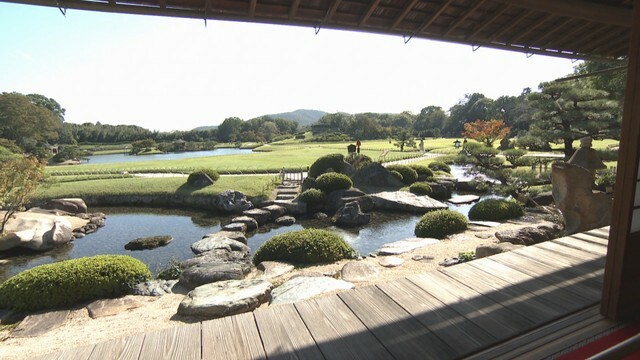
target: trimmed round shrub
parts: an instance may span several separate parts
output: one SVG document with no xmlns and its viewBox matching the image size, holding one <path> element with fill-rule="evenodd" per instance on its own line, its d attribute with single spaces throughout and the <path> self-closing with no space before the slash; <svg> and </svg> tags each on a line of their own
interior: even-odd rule
<svg viewBox="0 0 640 360">
<path fill-rule="evenodd" d="M 410 185 L 418 180 L 418 174 L 415 170 L 410 167 L 406 165 L 391 165 L 386 167 L 389 171 L 395 171 L 399 172 L 402 176 L 402 182 L 405 184 Z"/>
<path fill-rule="evenodd" d="M 409 167 L 413 169 L 417 172 L 419 178 L 431 178 L 434 176 L 434 172 L 428 167 L 424 165 L 414 164 L 410 164 Z"/>
<path fill-rule="evenodd" d="M 490 221 L 500 221 L 515 218 L 523 215 L 524 213 L 523 207 L 517 202 L 513 200 L 497 199 L 486 199 L 479 202 L 472 207 L 469 212 L 469 217 L 471 220 Z"/>
<path fill-rule="evenodd" d="M 432 189 L 430 185 L 428 183 L 424 182 L 416 182 L 410 186 L 409 191 L 414 194 L 420 196 L 429 195 L 432 193 Z"/>
<path fill-rule="evenodd" d="M 316 187 L 322 191 L 327 194 L 331 192 L 336 190 L 347 189 L 351 188 L 353 184 L 350 178 L 346 175 L 338 173 L 333 172 L 329 173 L 326 173 L 316 178 Z"/>
<path fill-rule="evenodd" d="M 341 172 L 343 167 L 344 157 L 342 154 L 337 153 L 325 155 L 319 158 L 311 165 L 308 172 L 308 176 L 316 178 L 325 173 L 329 169 L 333 169 L 334 172 Z"/>
<path fill-rule="evenodd" d="M 253 263 L 256 265 L 264 261 L 282 261 L 297 264 L 310 264 L 334 262 L 343 259 L 355 258 L 357 254 L 355 250 L 338 235 L 328 230 L 314 229 L 306 229 L 284 233 L 274 236 L 261 245 L 253 257 Z"/>
<path fill-rule="evenodd" d="M 391 170 L 390 173 L 392 175 L 398 179 L 398 180 L 402 182 L 403 178 L 402 174 L 400 172 L 393 170 Z"/>
<path fill-rule="evenodd" d="M 435 172 L 436 171 L 443 171 L 447 173 L 451 173 L 451 169 L 450 166 L 445 163 L 441 161 L 435 161 L 428 164 L 428 168 Z"/>
<path fill-rule="evenodd" d="M 99 255 L 97 256 L 80 258 L 49 264 L 41 265 L 13 276 L 0 285 L 0 308 L 22 311 L 29 311 L 58 308 L 72 305 L 89 300 L 115 297 L 125 294 L 132 285 L 148 280 L 151 276 L 149 269 L 144 263 L 130 256 L 118 255 Z"/>
<path fill-rule="evenodd" d="M 449 235 L 464 231 L 468 226 L 468 220 L 464 215 L 452 210 L 438 210 L 436 211 L 428 212 L 419 220 L 415 227 L 415 235 L 418 237 L 433 238 L 442 239 Z"/>
<path fill-rule="evenodd" d="M 299 200 L 308 204 L 309 205 L 316 205 L 324 203 L 326 199 L 326 195 L 322 191 L 318 189 L 313 188 L 305 191 L 300 194 L 299 199 Z"/>
<path fill-rule="evenodd" d="M 187 179 L 187 184 L 194 186 L 198 185 L 200 179 L 205 175 L 206 175 L 214 181 L 214 182 L 218 180 L 220 176 L 216 170 L 204 168 L 195 171 L 190 174 Z"/>
</svg>

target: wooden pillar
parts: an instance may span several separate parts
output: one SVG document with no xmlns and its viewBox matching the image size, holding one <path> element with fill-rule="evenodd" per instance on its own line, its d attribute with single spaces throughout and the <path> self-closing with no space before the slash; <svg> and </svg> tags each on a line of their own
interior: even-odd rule
<svg viewBox="0 0 640 360">
<path fill-rule="evenodd" d="M 631 42 L 630 47 L 625 100 L 619 152 L 618 167 L 614 197 L 611 228 L 606 262 L 601 309 L 602 314 L 613 320 L 624 319 L 627 315 L 640 313 L 640 282 L 637 277 L 640 273 L 640 192 L 636 195 L 636 190 L 640 181 L 638 170 L 640 158 L 640 108 L 640 0 L 635 0 L 634 4 Z"/>
</svg>

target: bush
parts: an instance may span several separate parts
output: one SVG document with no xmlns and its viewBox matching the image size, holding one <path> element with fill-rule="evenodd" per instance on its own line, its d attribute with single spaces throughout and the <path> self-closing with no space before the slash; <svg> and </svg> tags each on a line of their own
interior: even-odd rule
<svg viewBox="0 0 640 360">
<path fill-rule="evenodd" d="M 200 169 L 195 171 L 190 174 L 187 180 L 187 184 L 191 185 L 192 186 L 197 186 L 199 181 L 203 176 L 204 175 L 206 175 L 214 181 L 214 182 L 218 180 L 220 176 L 215 170 L 211 169 Z"/>
<path fill-rule="evenodd" d="M 316 178 L 325 173 L 329 169 L 333 169 L 334 172 L 340 173 L 342 169 L 344 160 L 344 155 L 337 153 L 323 156 L 317 159 L 310 167 L 308 172 L 308 176 Z"/>
<path fill-rule="evenodd" d="M 352 165 L 356 170 L 360 169 L 364 167 L 373 162 L 373 160 L 369 156 L 362 154 L 352 153 L 345 158 L 345 161 Z"/>
<path fill-rule="evenodd" d="M 402 182 L 403 178 L 402 174 L 400 172 L 393 170 L 389 172 L 391 173 L 390 174 L 397 178 L 398 180 Z"/>
<path fill-rule="evenodd" d="M 391 165 L 386 167 L 389 171 L 395 171 L 399 172 L 402 176 L 402 182 L 405 184 L 410 185 L 418 180 L 418 174 L 415 170 L 410 167 L 406 165 Z"/>
<path fill-rule="evenodd" d="M 442 239 L 449 235 L 466 230 L 469 222 L 465 216 L 452 210 L 437 210 L 425 214 L 415 226 L 415 235 L 419 237 L 424 237 Z"/>
<path fill-rule="evenodd" d="M 428 164 L 428 168 L 435 172 L 436 171 L 443 171 L 450 174 L 451 170 L 450 166 L 445 163 L 441 161 L 435 161 Z"/>
<path fill-rule="evenodd" d="M 409 191 L 414 194 L 420 196 L 429 195 L 432 193 L 432 189 L 430 185 L 428 183 L 424 182 L 416 182 L 410 186 Z"/>
<path fill-rule="evenodd" d="M 146 265 L 138 260 L 129 256 L 119 255 L 100 255 L 96 256 L 81 258 L 43 265 L 22 272 L 12 277 L 0 285 L 0 308 L 22 311 L 29 311 L 58 308 L 75 304 L 83 301 L 104 298 L 116 297 L 124 294 L 128 291 L 131 285 L 148 280 L 151 276 L 150 272 Z"/>
<path fill-rule="evenodd" d="M 256 252 L 253 258 L 253 263 L 256 265 L 264 261 L 283 261 L 298 264 L 306 264 L 325 263 L 332 262 L 343 259 L 355 258 L 357 254 L 353 248 L 348 244 L 338 235 L 330 231 L 318 229 L 307 229 L 303 230 L 289 232 L 274 236 L 265 242 Z"/>
<path fill-rule="evenodd" d="M 409 165 L 409 167 L 413 169 L 417 172 L 419 178 L 425 178 L 423 179 L 433 178 L 434 174 L 434 171 L 428 167 L 424 165 L 414 164 Z"/>
<path fill-rule="evenodd" d="M 513 200 L 497 199 L 486 199 L 479 202 L 472 207 L 469 212 L 469 218 L 473 220 L 488 221 L 499 221 L 518 217 L 524 214 L 523 208 L 520 204 Z"/>
<path fill-rule="evenodd" d="M 347 189 L 351 188 L 353 184 L 350 178 L 346 175 L 338 173 L 333 172 L 331 173 L 326 173 L 320 176 L 316 180 L 316 187 L 322 191 L 327 194 L 333 191 L 343 189 Z"/>
<path fill-rule="evenodd" d="M 313 188 L 307 190 L 300 194 L 299 200 L 311 206 L 316 205 L 323 204 L 326 199 L 326 195 L 322 191 L 318 189 Z"/>
</svg>

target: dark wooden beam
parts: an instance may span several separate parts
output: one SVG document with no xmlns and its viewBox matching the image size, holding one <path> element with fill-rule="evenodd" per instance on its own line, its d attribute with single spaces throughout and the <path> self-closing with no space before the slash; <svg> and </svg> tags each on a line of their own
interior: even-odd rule
<svg viewBox="0 0 640 360">
<path fill-rule="evenodd" d="M 474 13 L 478 8 L 484 4 L 486 0 L 479 0 L 481 1 L 477 1 L 470 7 L 456 20 L 451 24 L 449 25 L 449 29 L 446 31 L 444 35 L 448 35 L 453 31 L 461 24 L 465 21 L 466 21 L 468 17 Z M 447 5 L 450 4 L 450 0 L 447 4 Z"/>
<path fill-rule="evenodd" d="M 391 30 L 396 29 L 399 24 L 403 21 L 408 14 L 414 7 L 418 1 L 419 0 L 409 0 L 409 1 L 403 9 L 401 13 L 394 21 L 390 27 Z"/>
<path fill-rule="evenodd" d="M 496 0 L 506 4 L 543 12 L 550 13 L 556 15 L 577 18 L 594 22 L 615 25 L 630 27 L 632 10 L 622 7 L 617 7 L 591 2 L 576 0 Z"/>
<path fill-rule="evenodd" d="M 362 18 L 359 23 L 360 26 L 364 25 L 368 20 L 378 6 L 380 2 L 380 0 L 374 0 L 371 4 Z"/>
<path fill-rule="evenodd" d="M 471 33 L 465 36 L 466 40 L 474 38 L 489 25 L 491 24 L 505 12 L 510 8 L 508 4 L 507 6 L 502 6 L 498 11 L 494 12 L 492 16 L 488 16 L 481 24 L 474 29 L 473 28 L 472 33 Z"/>
<path fill-rule="evenodd" d="M 419 27 L 415 32 L 415 34 L 417 34 L 421 33 L 431 25 L 446 9 L 453 1 L 454 0 L 445 0 L 438 8 L 438 9 L 424 20 Z"/>
<path fill-rule="evenodd" d="M 166 9 L 166 0 L 159 0 L 159 5 L 160 9 Z"/>
<path fill-rule="evenodd" d="M 589 22 L 582 22 L 582 23 L 559 35 L 548 41 L 543 45 L 541 45 L 542 48 L 553 47 L 560 50 L 567 40 L 571 40 L 575 36 L 581 33 L 588 27 L 593 24 Z"/>
<path fill-rule="evenodd" d="M 640 237 L 637 232 L 632 234 L 631 229 L 636 187 L 636 180 L 638 176 L 638 164 L 640 160 L 640 144 L 638 140 L 640 136 L 640 7 L 636 3 L 631 39 L 629 46 L 627 78 L 618 162 L 618 166 L 612 211 L 612 219 L 605 268 L 601 309 L 602 314 L 613 320 L 621 320 L 629 315 L 638 313 L 640 305 L 640 300 L 637 296 L 640 292 L 640 283 L 637 279 L 640 268 Z"/>
<path fill-rule="evenodd" d="M 250 0 L 249 9 L 249 17 L 252 18 L 255 16 L 255 12 L 257 3 L 257 0 Z"/>
<path fill-rule="evenodd" d="M 556 15 L 550 14 L 549 14 L 541 16 L 539 19 L 538 18 L 533 26 L 529 26 L 525 31 L 518 34 L 509 40 L 508 43 L 513 44 L 517 44 L 523 40 L 526 36 L 530 34 L 536 30 L 545 23 L 553 18 Z"/>
<path fill-rule="evenodd" d="M 597 41 L 595 41 L 588 45 L 584 50 L 586 52 L 594 52 L 607 45 L 611 42 L 622 37 L 627 33 L 627 29 L 623 29 L 625 30 L 613 31 L 608 35 L 604 37 Z"/>
<path fill-rule="evenodd" d="M 329 9 L 328 9 L 323 21 L 324 22 L 329 21 L 334 15 L 340 5 L 342 1 L 343 0 L 334 0 L 332 4 Z"/>
<path fill-rule="evenodd" d="M 601 27 L 594 32 L 589 35 L 591 36 L 586 36 L 580 41 L 574 44 L 575 49 L 581 49 L 588 44 L 594 42 L 593 38 L 594 39 L 598 39 L 602 37 L 606 36 L 612 32 L 615 32 L 618 28 L 614 26 L 607 26 L 605 27 Z"/>
<path fill-rule="evenodd" d="M 289 19 L 291 19 L 295 18 L 300 2 L 300 0 L 293 0 L 293 2 L 289 10 Z"/>
<path fill-rule="evenodd" d="M 522 12 L 516 18 L 511 20 L 511 22 L 504 27 L 493 34 L 491 36 L 488 40 L 491 42 L 498 40 L 501 38 L 514 27 L 518 25 L 521 21 L 532 14 L 534 12 L 531 10 L 526 10 Z"/>
<path fill-rule="evenodd" d="M 565 18 L 561 20 L 560 20 L 558 25 L 557 25 L 538 38 L 537 41 L 536 46 L 541 47 L 541 44 L 544 44 L 548 39 L 552 39 L 554 35 L 572 24 L 573 19 L 569 18 Z"/>
</svg>

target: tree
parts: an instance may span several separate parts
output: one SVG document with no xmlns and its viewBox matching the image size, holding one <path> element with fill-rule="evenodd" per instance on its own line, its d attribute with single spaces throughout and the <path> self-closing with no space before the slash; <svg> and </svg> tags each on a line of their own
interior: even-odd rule
<svg viewBox="0 0 640 360">
<path fill-rule="evenodd" d="M 395 141 L 395 146 L 399 147 L 401 152 L 404 151 L 405 146 L 411 147 L 415 147 L 415 141 L 413 135 L 409 130 L 397 128 L 395 131 L 394 139 Z"/>
<path fill-rule="evenodd" d="M 445 136 L 450 136 L 457 137 L 463 132 L 464 123 L 471 122 L 477 120 L 485 120 L 491 118 L 492 116 L 491 112 L 493 100 L 479 93 L 475 93 L 473 94 L 468 94 L 457 104 L 450 108 L 450 114 L 444 126 L 442 131 Z"/>
<path fill-rule="evenodd" d="M 614 100 L 609 99 L 607 92 L 588 87 L 586 83 L 577 81 L 568 81 L 564 82 L 550 82 L 539 84 L 540 91 L 529 94 L 529 100 L 535 112 L 529 134 L 534 137 L 549 142 L 563 142 L 565 157 L 569 158 L 573 153 L 573 142 L 585 136 L 589 136 L 595 139 L 601 139 L 605 138 L 618 139 L 620 135 L 620 119 L 617 115 L 618 103 Z"/>
<path fill-rule="evenodd" d="M 31 100 L 32 104 L 45 108 L 49 110 L 63 123 L 66 110 L 63 108 L 61 106 L 57 101 L 52 98 L 48 98 L 45 96 L 38 94 L 28 94 L 27 97 Z"/>
<path fill-rule="evenodd" d="M 130 154 L 134 155 L 139 153 L 143 151 L 147 152 L 151 150 L 156 144 L 156 142 L 152 139 L 145 139 L 143 140 L 135 141 L 131 143 L 132 149 L 130 150 Z"/>
<path fill-rule="evenodd" d="M 504 121 L 492 119 L 487 121 L 479 120 L 472 123 L 465 123 L 464 126 L 465 131 L 464 131 L 463 135 L 470 138 L 486 144 L 487 146 L 492 147 L 496 140 L 505 138 L 510 132 L 511 128 L 505 125 Z"/>
<path fill-rule="evenodd" d="M 34 104 L 30 97 L 17 93 L 5 93 L 0 94 L 0 137 L 7 139 L 16 141 L 18 145 L 24 147 L 25 143 L 33 142 L 37 143 L 54 141 L 58 139 L 58 132 L 62 126 L 62 122 L 58 116 L 46 107 Z"/>
<path fill-rule="evenodd" d="M 416 118 L 416 120 L 413 125 L 414 132 L 421 136 L 426 136 L 439 137 L 442 129 L 447 119 L 447 115 L 441 107 L 435 106 L 429 106 L 422 109 Z"/>
<path fill-rule="evenodd" d="M 21 209 L 29 202 L 31 197 L 43 179 L 43 166 L 36 158 L 32 157 L 24 158 L 5 160 L 0 168 L 0 207 L 6 211 L 1 220 L 0 227 L 0 234 L 4 231 L 5 224 L 15 212 Z"/>
<path fill-rule="evenodd" d="M 231 117 L 226 119 L 219 125 L 217 130 L 217 134 L 219 141 L 224 142 L 233 142 L 238 141 L 239 134 L 241 133 L 242 127 L 244 122 L 239 118 L 235 117 Z"/>
</svg>

